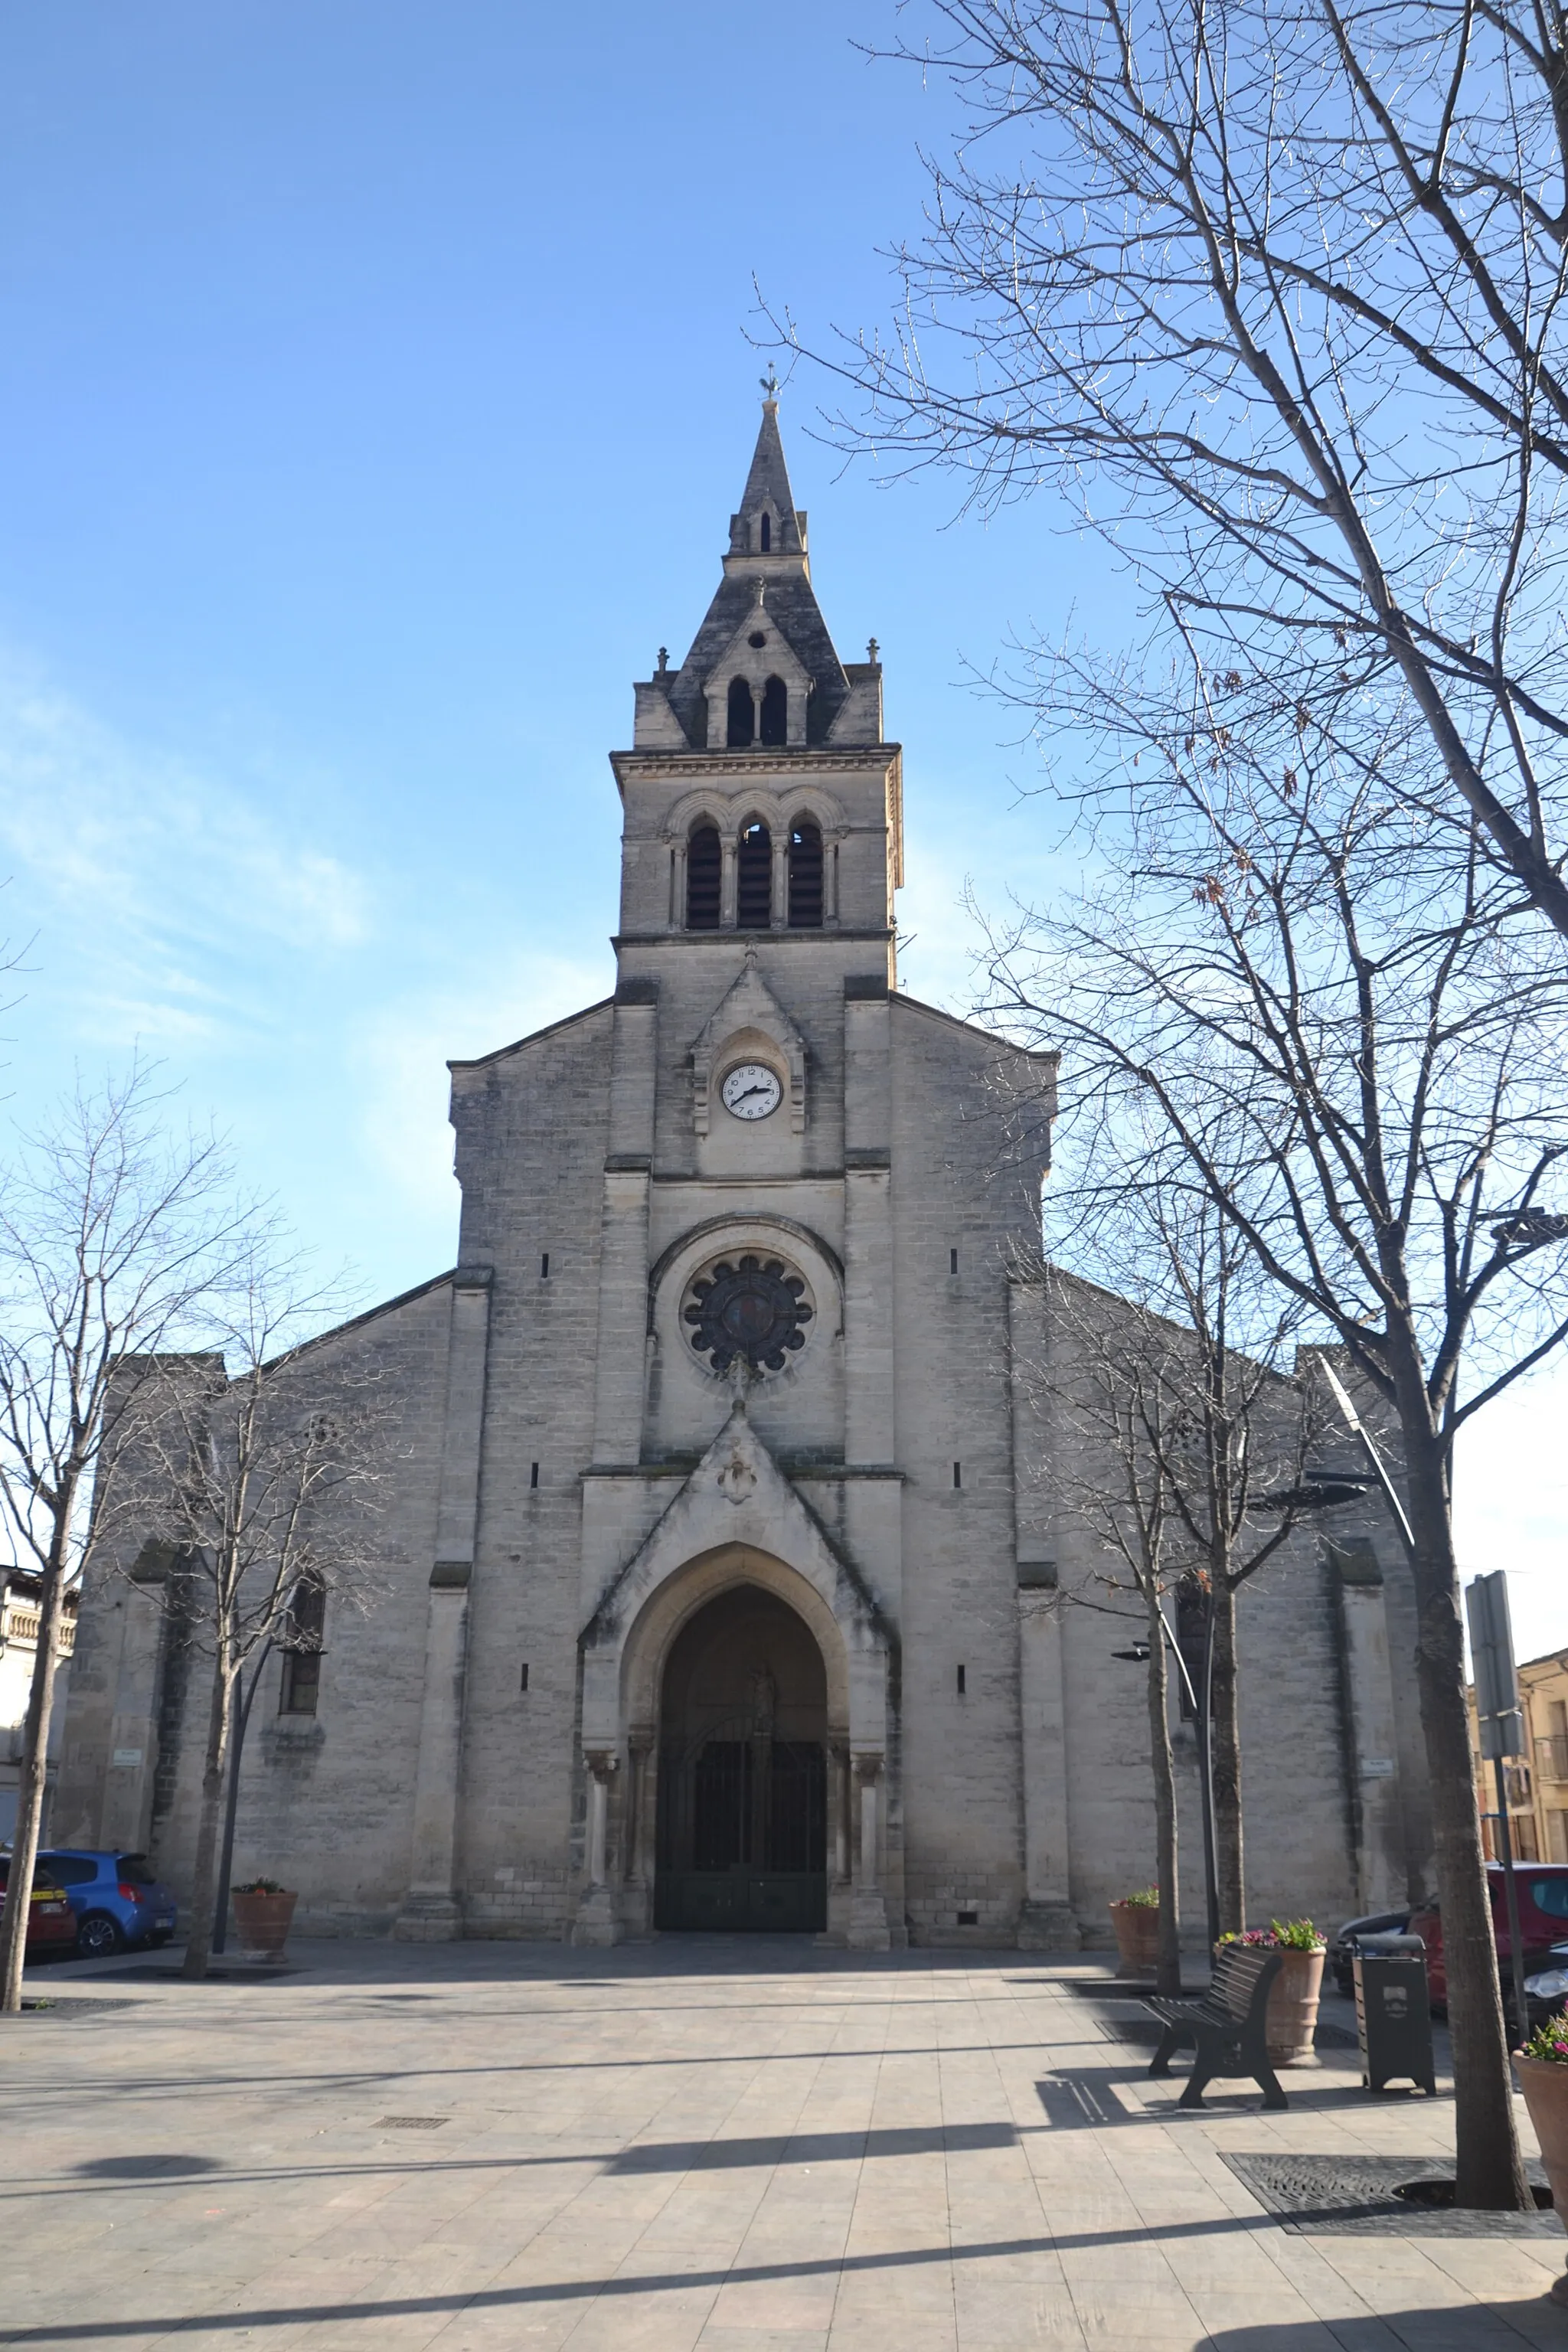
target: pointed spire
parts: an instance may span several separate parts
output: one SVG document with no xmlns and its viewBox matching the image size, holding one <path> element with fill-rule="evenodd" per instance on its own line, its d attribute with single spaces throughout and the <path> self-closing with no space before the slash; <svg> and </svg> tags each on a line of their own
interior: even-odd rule
<svg viewBox="0 0 1568 2352">
<path fill-rule="evenodd" d="M 767 622 L 784 636 L 810 680 L 806 740 L 824 741 L 850 688 L 813 591 L 806 549 L 806 516 L 795 509 L 778 422 L 778 404 L 771 384 L 763 404 L 763 416 L 739 511 L 731 517 L 722 580 L 679 671 L 667 674 L 668 702 L 691 746 L 707 748 L 705 684 L 712 667 L 764 596 Z"/>
<path fill-rule="evenodd" d="M 805 518 L 795 510 L 778 423 L 777 398 L 763 399 L 762 423 L 738 512 L 731 518 L 731 553 L 741 555 L 764 553 L 801 555 L 805 552 Z"/>
</svg>

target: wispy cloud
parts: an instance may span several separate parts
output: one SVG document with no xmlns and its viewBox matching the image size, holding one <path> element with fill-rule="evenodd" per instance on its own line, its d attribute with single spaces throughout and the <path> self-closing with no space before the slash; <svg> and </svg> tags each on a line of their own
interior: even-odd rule
<svg viewBox="0 0 1568 2352">
<path fill-rule="evenodd" d="M 123 736 L 34 672 L 22 657 L 0 651 L 0 869 L 12 877 L 6 913 L 16 934 L 39 934 L 40 956 L 60 986 L 71 973 L 100 1041 L 120 1043 L 132 1035 L 174 1044 L 205 1039 L 229 1024 L 265 1020 L 266 989 L 256 985 L 273 951 L 327 953 L 357 948 L 370 931 L 372 906 L 368 882 L 315 836 L 300 793 L 279 791 L 263 810 L 256 777 L 231 775 Z"/>
</svg>

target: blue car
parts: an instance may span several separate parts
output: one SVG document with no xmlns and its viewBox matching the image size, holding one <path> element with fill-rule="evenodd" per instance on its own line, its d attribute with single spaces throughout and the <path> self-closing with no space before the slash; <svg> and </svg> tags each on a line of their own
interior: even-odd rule
<svg viewBox="0 0 1568 2352">
<path fill-rule="evenodd" d="M 176 1902 L 172 1893 L 154 1878 L 143 1856 L 131 1853 L 53 1848 L 38 1854 L 37 1872 L 63 1888 L 77 1920 L 78 1953 L 83 1958 L 107 1958 L 134 1945 L 159 1946 L 168 1941 L 176 1925 Z"/>
</svg>

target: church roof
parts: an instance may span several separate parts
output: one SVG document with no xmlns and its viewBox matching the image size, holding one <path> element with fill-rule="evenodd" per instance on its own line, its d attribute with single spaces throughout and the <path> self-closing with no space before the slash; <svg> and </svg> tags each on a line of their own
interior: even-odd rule
<svg viewBox="0 0 1568 2352">
<path fill-rule="evenodd" d="M 814 683 L 807 711 L 807 742 L 825 741 L 850 687 L 812 588 L 806 549 L 806 517 L 795 509 L 773 399 L 763 401 L 762 423 L 738 511 L 731 516 L 723 577 L 680 669 L 661 681 L 688 740 L 696 749 L 707 748 L 703 685 L 754 605 L 758 578 L 765 582 L 765 607 L 770 621 L 786 639 Z M 758 526 L 764 512 L 770 518 L 770 548 L 761 551 Z"/>
</svg>

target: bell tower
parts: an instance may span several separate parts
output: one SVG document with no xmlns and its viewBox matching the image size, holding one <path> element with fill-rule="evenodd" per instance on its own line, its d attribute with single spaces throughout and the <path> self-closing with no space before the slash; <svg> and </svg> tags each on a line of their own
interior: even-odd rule
<svg viewBox="0 0 1568 2352">
<path fill-rule="evenodd" d="M 625 810 L 620 939 L 622 974 L 663 967 L 670 950 L 711 949 L 719 937 L 855 940 L 854 969 L 864 971 L 874 941 L 876 969 L 893 980 L 893 893 L 901 880 L 901 766 L 900 747 L 883 740 L 881 673 L 873 640 L 865 663 L 841 662 L 812 586 L 806 513 L 795 508 L 778 424 L 778 404 L 770 391 L 739 506 L 731 517 L 721 581 L 683 662 L 672 669 L 662 648 L 655 676 L 637 684 L 633 750 L 611 755 Z"/>
</svg>

